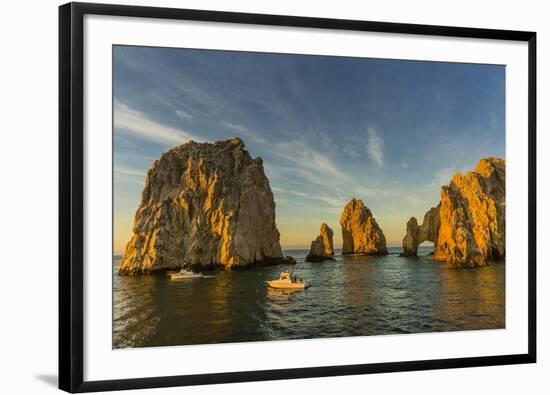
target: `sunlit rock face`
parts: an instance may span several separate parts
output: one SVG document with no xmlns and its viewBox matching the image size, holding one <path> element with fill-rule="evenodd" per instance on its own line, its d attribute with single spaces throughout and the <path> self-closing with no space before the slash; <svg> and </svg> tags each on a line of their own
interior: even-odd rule
<svg viewBox="0 0 550 395">
<path fill-rule="evenodd" d="M 326 223 L 322 223 L 320 230 L 320 235 L 313 241 L 312 241 L 310 250 L 305 260 L 311 262 L 317 262 L 327 260 L 332 260 L 334 255 L 333 240 L 333 231 Z"/>
<path fill-rule="evenodd" d="M 345 207 L 340 218 L 340 223 L 342 230 L 343 243 L 342 254 L 386 255 L 387 253 L 386 239 L 381 229 L 377 223 L 370 210 L 364 205 L 363 201 L 353 198 Z"/>
<path fill-rule="evenodd" d="M 417 245 L 426 240 L 434 241 L 434 260 L 447 262 L 450 267 L 457 268 L 483 266 L 491 260 L 500 260 L 505 258 L 505 161 L 497 158 L 487 158 L 479 161 L 476 169 L 463 175 L 456 173 L 449 186 L 443 186 L 441 192 L 441 202 L 437 208 L 433 208 L 426 214 L 422 227 L 418 227 L 413 217 L 407 224 L 407 234 L 403 241 L 403 255 L 416 255 Z"/>
<path fill-rule="evenodd" d="M 469 267 L 486 265 L 488 260 L 497 260 L 505 258 L 505 161 L 497 158 L 481 159 L 475 170 L 464 175 L 457 173 L 453 178 L 449 186 L 444 186 L 441 191 L 440 226 L 437 240 L 434 251 L 434 259 L 448 262 L 451 267 Z"/>
<path fill-rule="evenodd" d="M 275 203 L 268 180 L 265 175 L 261 158 L 252 159 L 239 138 L 209 144 L 190 142 L 176 147 L 164 153 L 148 171 L 140 205 L 135 215 L 132 238 L 127 245 L 120 267 L 119 274 L 124 275 L 144 274 L 176 269 L 188 264 L 195 269 L 212 268 L 238 268 L 255 265 L 284 263 L 275 220 Z"/>
</svg>

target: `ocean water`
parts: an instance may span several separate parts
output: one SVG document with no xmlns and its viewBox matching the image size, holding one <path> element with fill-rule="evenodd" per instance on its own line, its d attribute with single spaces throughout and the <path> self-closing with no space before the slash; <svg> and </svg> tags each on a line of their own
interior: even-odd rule
<svg viewBox="0 0 550 395">
<path fill-rule="evenodd" d="M 505 263 L 493 263 L 489 266 L 475 269 L 453 270 L 430 259 L 431 247 L 420 247 L 419 257 L 409 258 L 399 257 L 400 248 L 390 248 L 390 255 L 381 257 L 342 256 L 336 251 L 336 260 L 319 263 L 305 263 L 306 250 L 288 250 L 283 253 L 294 257 L 299 262 L 291 269 L 312 286 L 304 291 L 274 290 L 266 287 L 264 280 L 277 279 L 284 266 L 260 267 L 247 270 L 228 272 L 220 271 L 204 272 L 208 277 L 173 281 L 163 275 L 128 277 L 116 275 L 121 257 L 115 257 L 113 263 L 114 288 L 113 335 L 113 348 L 141 347 L 333 337 L 395 334 L 505 328 Z"/>
</svg>

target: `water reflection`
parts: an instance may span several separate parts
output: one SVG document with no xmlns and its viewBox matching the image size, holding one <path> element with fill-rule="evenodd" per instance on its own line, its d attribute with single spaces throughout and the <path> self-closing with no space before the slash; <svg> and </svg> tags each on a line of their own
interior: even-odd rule
<svg viewBox="0 0 550 395">
<path fill-rule="evenodd" d="M 479 268 L 474 270 L 441 270 L 440 295 L 434 307 L 434 316 L 443 323 L 443 330 L 474 329 L 481 327 L 505 327 L 505 286 L 503 264 L 494 262 L 491 266 Z"/>
<path fill-rule="evenodd" d="M 288 302 L 295 294 L 300 293 L 305 291 L 301 289 L 277 289 L 266 287 L 266 296 L 268 300 L 277 303 Z"/>
<path fill-rule="evenodd" d="M 115 283 L 114 295 L 113 330 L 114 348 L 129 347 L 139 347 L 143 345 L 145 339 L 154 338 L 156 334 L 156 330 L 161 318 L 159 314 L 158 307 L 157 290 L 162 287 L 157 286 L 159 278 L 154 276 L 144 276 L 137 278 L 120 277 Z"/>
<path fill-rule="evenodd" d="M 212 277 L 171 281 L 165 276 L 121 277 L 115 275 L 113 336 L 115 348 L 190 344 L 195 344 L 326 337 L 498 328 L 504 327 L 505 264 L 497 264 L 473 270 L 449 270 L 443 265 L 431 261 L 429 257 L 403 258 L 393 255 L 383 257 L 337 256 L 336 261 L 320 263 L 305 263 L 304 259 L 307 251 L 288 252 L 300 262 L 292 269 L 312 286 L 304 291 L 275 290 L 266 287 L 264 281 L 278 277 L 282 267 L 257 268 L 245 271 L 206 273 Z"/>
</svg>

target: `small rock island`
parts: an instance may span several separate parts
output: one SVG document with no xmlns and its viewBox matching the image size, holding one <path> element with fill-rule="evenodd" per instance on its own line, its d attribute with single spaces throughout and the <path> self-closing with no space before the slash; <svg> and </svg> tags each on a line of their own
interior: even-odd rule
<svg viewBox="0 0 550 395">
<path fill-rule="evenodd" d="M 340 222 L 342 230 L 343 245 L 341 254 L 383 255 L 388 255 L 386 243 L 386 239 L 381 229 L 377 223 L 370 210 L 364 205 L 363 201 L 353 198 L 345 207 L 341 215 Z"/>
<path fill-rule="evenodd" d="M 334 260 L 333 236 L 333 232 L 331 228 L 325 223 L 323 223 L 320 228 L 320 234 L 311 244 L 310 250 L 308 254 L 305 259 L 305 261 L 312 262 L 319 262 L 329 260 Z"/>
<path fill-rule="evenodd" d="M 416 218 L 412 217 L 407 223 L 407 232 L 403 242 L 403 255 L 416 256 L 418 245 L 424 241 L 434 241 L 433 260 L 445 262 L 452 268 L 486 266 L 490 260 L 504 260 L 505 253 L 505 160 L 496 158 L 481 159 L 474 170 L 463 175 L 456 173 L 448 186 L 443 186 L 441 190 L 441 200 L 437 207 L 430 209 L 425 215 L 422 225 L 418 226 Z"/>
<path fill-rule="evenodd" d="M 119 269 L 119 275 L 147 274 L 178 269 L 185 263 L 195 270 L 206 269 L 231 269 L 257 265 L 288 264 L 296 263 L 292 259 L 283 257 L 275 220 L 275 203 L 268 179 L 265 175 L 261 158 L 253 159 L 245 149 L 243 141 L 238 138 L 212 143 L 199 143 L 191 141 L 165 152 L 148 170 L 140 204 L 135 215 L 132 236 L 126 247 Z"/>
</svg>

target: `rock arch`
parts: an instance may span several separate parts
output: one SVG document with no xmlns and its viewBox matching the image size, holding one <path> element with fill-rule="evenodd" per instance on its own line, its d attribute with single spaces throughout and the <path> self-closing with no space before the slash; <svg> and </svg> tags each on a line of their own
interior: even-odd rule
<svg viewBox="0 0 550 395">
<path fill-rule="evenodd" d="M 424 241 L 434 241 L 433 260 L 445 262 L 452 268 L 474 267 L 487 265 L 491 260 L 505 260 L 505 222 L 506 212 L 505 189 L 505 160 L 491 157 L 480 160 L 474 171 L 455 174 L 449 185 L 441 187 L 441 199 L 438 206 L 429 210 L 424 217 L 423 225 L 419 226 L 415 218 L 411 218 L 407 224 L 407 233 L 403 241 L 403 256 L 416 256 L 418 245 Z"/>
<path fill-rule="evenodd" d="M 417 254 L 418 246 L 425 241 L 428 241 L 436 243 L 440 225 L 439 212 L 440 204 L 436 207 L 433 207 L 425 213 L 422 225 L 419 226 L 415 217 L 411 217 L 407 223 L 406 237 L 403 240 L 403 256 L 416 256 Z"/>
</svg>

